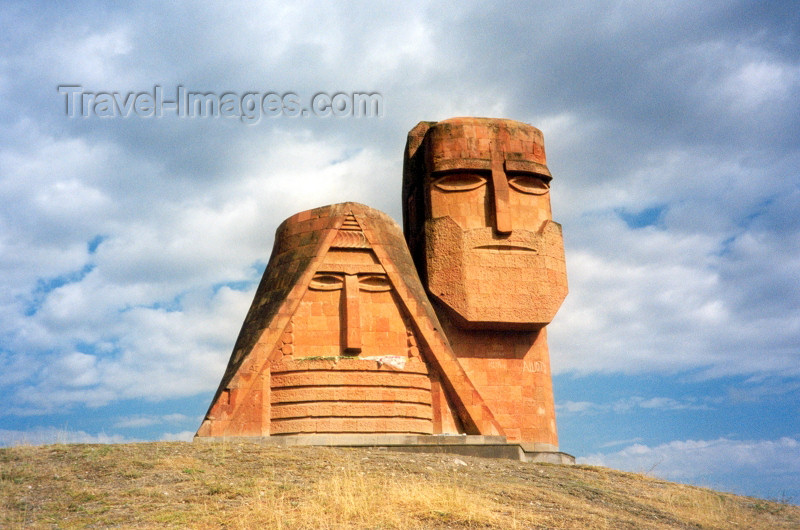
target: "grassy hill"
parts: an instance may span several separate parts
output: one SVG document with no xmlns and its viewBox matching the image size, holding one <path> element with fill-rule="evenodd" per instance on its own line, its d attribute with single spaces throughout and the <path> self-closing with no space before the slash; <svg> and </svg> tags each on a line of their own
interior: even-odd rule
<svg viewBox="0 0 800 530">
<path fill-rule="evenodd" d="M 534 464 L 446 455 L 403 454 L 374 449 L 300 448 L 283 449 L 247 444 L 161 442 L 123 445 L 77 445 L 25 446 L 0 449 L 0 528 L 134 527 L 139 528 L 386 528 L 632 528 L 800 528 L 800 507 L 712 491 L 598 467 Z"/>
</svg>

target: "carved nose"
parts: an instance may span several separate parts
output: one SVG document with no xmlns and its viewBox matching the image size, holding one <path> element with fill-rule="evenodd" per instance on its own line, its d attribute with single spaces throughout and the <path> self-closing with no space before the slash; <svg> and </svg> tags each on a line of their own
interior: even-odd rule
<svg viewBox="0 0 800 530">
<path fill-rule="evenodd" d="M 345 299 L 345 316 L 344 320 L 345 330 L 345 353 L 359 353 L 361 349 L 360 310 L 359 303 L 359 286 L 358 277 L 352 273 L 345 275 L 344 291 Z"/>
<path fill-rule="evenodd" d="M 495 220 L 495 230 L 499 233 L 504 234 L 508 234 L 512 232 L 512 226 L 509 201 L 509 187 L 503 164 L 503 157 L 497 154 L 493 154 L 491 171 Z"/>
</svg>

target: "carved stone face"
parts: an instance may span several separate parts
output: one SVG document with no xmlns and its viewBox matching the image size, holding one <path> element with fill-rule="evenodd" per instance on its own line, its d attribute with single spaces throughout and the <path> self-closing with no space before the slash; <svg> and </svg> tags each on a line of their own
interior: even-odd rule
<svg viewBox="0 0 800 530">
<path fill-rule="evenodd" d="M 457 324 L 466 328 L 511 329 L 534 329 L 550 322 L 566 295 L 567 285 L 560 225 L 552 221 L 550 202 L 550 175 L 546 166 L 542 134 L 538 129 L 518 122 L 480 118 L 457 118 L 432 125 L 428 130 L 421 145 L 424 170 L 417 193 L 424 194 L 425 214 L 423 235 L 427 284 L 430 294 L 443 303 Z"/>
<path fill-rule="evenodd" d="M 330 248 L 311 280 L 293 318 L 294 352 L 305 357 L 350 355 L 355 356 L 377 356 L 384 355 L 407 356 L 409 350 L 408 337 L 410 331 L 393 296 L 393 288 L 384 269 L 370 249 L 342 249 Z"/>
</svg>

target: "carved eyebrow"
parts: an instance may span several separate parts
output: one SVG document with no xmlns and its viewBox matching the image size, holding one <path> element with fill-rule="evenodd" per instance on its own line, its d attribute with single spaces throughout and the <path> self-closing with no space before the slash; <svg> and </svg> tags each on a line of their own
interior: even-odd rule
<svg viewBox="0 0 800 530">
<path fill-rule="evenodd" d="M 433 185 L 437 188 L 443 191 L 467 191 L 479 188 L 487 183 L 487 178 L 473 172 L 456 172 L 445 174 L 433 180 Z"/>
<path fill-rule="evenodd" d="M 385 274 L 367 274 L 363 275 L 359 275 L 359 288 L 366 291 L 379 292 L 388 291 L 392 289 L 392 286 L 388 278 Z"/>
<path fill-rule="evenodd" d="M 344 284 L 344 279 L 343 275 L 328 273 L 316 273 L 309 284 L 309 289 L 316 290 L 326 291 L 333 290 L 339 290 L 343 288 Z"/>
<path fill-rule="evenodd" d="M 508 180 L 509 186 L 523 193 L 535 195 L 543 195 L 549 192 L 550 186 L 548 182 L 547 182 L 537 174 L 519 173 L 513 174 L 514 173 L 508 175 Z"/>
</svg>

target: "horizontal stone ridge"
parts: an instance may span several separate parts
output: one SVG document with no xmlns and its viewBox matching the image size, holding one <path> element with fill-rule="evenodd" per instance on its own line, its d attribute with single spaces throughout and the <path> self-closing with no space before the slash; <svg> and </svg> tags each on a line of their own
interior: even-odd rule
<svg viewBox="0 0 800 530">
<path fill-rule="evenodd" d="M 371 359 L 361 359 L 357 357 L 321 358 L 296 358 L 292 360 L 283 360 L 270 363 L 270 370 L 272 374 L 302 371 L 360 371 L 402 373 L 429 374 L 429 367 L 423 362 L 416 359 L 408 359 L 401 370 L 390 363 Z"/>
<path fill-rule="evenodd" d="M 430 405 L 414 403 L 359 402 L 309 402 L 307 403 L 289 403 L 273 405 L 271 409 L 272 420 L 317 417 L 382 417 L 386 418 L 399 417 L 414 418 L 432 420 L 432 409 Z"/>
<path fill-rule="evenodd" d="M 410 359 L 399 366 L 395 363 L 389 364 L 372 359 L 344 358 L 325 358 L 321 359 L 289 359 L 271 363 L 270 420 L 270 435 L 283 435 L 313 433 L 354 433 L 433 434 L 433 417 L 430 376 L 427 364 L 415 359 Z"/>
<path fill-rule="evenodd" d="M 432 434 L 432 421 L 428 419 L 408 418 L 359 417 L 347 418 L 313 418 L 291 419 L 282 420 L 278 419 L 272 421 L 270 435 L 280 435 L 310 433 L 392 433 L 415 434 Z"/>
<path fill-rule="evenodd" d="M 304 387 L 274 388 L 271 393 L 271 402 L 273 406 L 282 403 L 338 401 L 360 402 L 367 401 L 418 403 L 431 405 L 431 394 L 429 390 L 404 387 L 397 388 L 387 387 L 341 386 L 333 387 Z"/>
<path fill-rule="evenodd" d="M 276 389 L 288 387 L 304 387 L 355 386 L 410 388 L 424 389 L 430 391 L 431 383 L 428 375 L 399 372 L 356 371 L 302 371 L 272 374 L 272 388 Z"/>
</svg>

